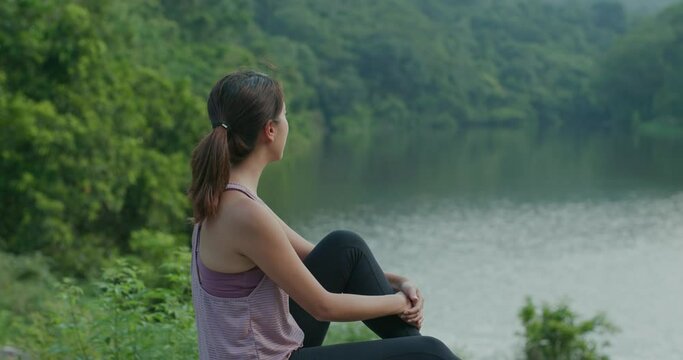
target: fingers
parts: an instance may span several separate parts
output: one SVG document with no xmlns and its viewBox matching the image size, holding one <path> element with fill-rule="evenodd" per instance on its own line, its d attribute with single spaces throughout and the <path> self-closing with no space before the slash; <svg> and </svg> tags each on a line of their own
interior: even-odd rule
<svg viewBox="0 0 683 360">
<path fill-rule="evenodd" d="M 422 327 L 422 324 L 424 320 L 424 317 L 421 315 L 418 316 L 413 318 L 407 319 L 401 319 L 410 325 L 415 327 L 419 329 Z"/>
<path fill-rule="evenodd" d="M 423 314 L 421 313 L 419 313 L 414 315 L 402 317 L 403 320 L 408 322 L 412 322 L 417 320 L 423 318 Z"/>
<path fill-rule="evenodd" d="M 413 304 L 415 304 L 418 300 L 417 290 L 415 287 L 411 287 L 407 289 L 407 294 Z"/>
<path fill-rule="evenodd" d="M 419 297 L 418 300 L 419 301 L 415 304 L 412 305 L 414 306 L 402 313 L 405 315 L 412 315 L 422 310 L 423 309 L 424 301 L 422 297 Z"/>
<path fill-rule="evenodd" d="M 421 311 L 423 309 L 419 308 L 421 307 L 415 306 L 403 312 L 402 315 L 406 316 L 410 316 L 415 314 Z"/>
<path fill-rule="evenodd" d="M 401 291 L 404 292 L 413 304 L 418 301 L 419 295 L 417 287 L 410 281 L 406 279 L 400 286 Z"/>
<path fill-rule="evenodd" d="M 417 312 L 405 314 L 400 314 L 400 318 L 404 320 L 405 321 L 413 321 L 422 317 L 423 317 L 423 313 L 422 309 L 419 309 Z"/>
<path fill-rule="evenodd" d="M 412 326 L 416 327 L 417 329 L 421 329 L 424 319 L 423 311 L 424 303 L 424 299 L 419 289 L 415 287 L 406 287 L 404 295 L 405 294 L 410 301 L 412 306 L 407 310 L 398 315 L 404 321 Z"/>
<path fill-rule="evenodd" d="M 418 311 L 414 313 L 406 314 L 403 315 L 404 317 L 409 319 L 413 318 L 418 317 L 418 316 L 423 314 L 423 311 L 421 310 Z"/>
</svg>

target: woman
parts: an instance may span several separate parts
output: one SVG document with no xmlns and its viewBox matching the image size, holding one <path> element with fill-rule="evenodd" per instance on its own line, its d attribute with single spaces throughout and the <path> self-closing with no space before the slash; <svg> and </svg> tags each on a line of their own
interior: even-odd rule
<svg viewBox="0 0 683 360">
<path fill-rule="evenodd" d="M 438 339 L 419 335 L 423 319 L 423 299 L 418 289 L 405 278 L 382 271 L 362 238 L 350 231 L 333 231 L 315 246 L 304 239 L 283 222 L 257 195 L 259 178 L 266 164 L 282 158 L 288 132 L 284 98 L 280 85 L 266 75 L 250 71 L 239 71 L 226 76 L 216 83 L 208 98 L 208 113 L 214 130 L 196 146 L 192 156 L 192 182 L 189 193 L 193 206 L 195 228 L 193 232 L 192 289 L 201 359 L 362 359 L 457 359 Z M 383 340 L 321 347 L 330 321 L 352 321 L 361 320 Z"/>
</svg>

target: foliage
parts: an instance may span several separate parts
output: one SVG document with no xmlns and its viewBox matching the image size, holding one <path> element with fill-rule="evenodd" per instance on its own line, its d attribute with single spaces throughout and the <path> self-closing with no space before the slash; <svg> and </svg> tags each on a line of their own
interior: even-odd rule
<svg viewBox="0 0 683 360">
<path fill-rule="evenodd" d="M 32 255 L 16 256 L 0 252 L 0 288 L 2 293 L 0 297 L 0 345 L 9 344 L 16 335 L 15 328 L 27 324 L 29 314 L 36 312 L 40 312 L 43 307 L 45 300 L 49 298 L 54 294 L 56 281 L 50 273 L 48 264 L 45 258 L 39 255 Z"/>
<path fill-rule="evenodd" d="M 0 249 L 21 254 L 41 250 L 46 253 L 60 253 L 64 255 L 54 266 L 71 273 L 82 273 L 104 255 L 105 248 L 126 249 L 126 240 L 132 227 L 178 224 L 184 218 L 182 189 L 188 178 L 183 161 L 185 150 L 197 135 L 197 127 L 186 121 L 199 111 L 196 100 L 182 83 L 173 83 L 149 69 L 130 69 L 110 60 L 105 43 L 107 34 L 99 34 L 95 24 L 98 19 L 87 9 L 75 4 L 59 5 L 45 2 L 11 2 L 1 10 L 14 37 L 0 36 L 0 62 L 7 73 L 0 72 L 0 125 L 2 129 L 2 177 L 0 189 L 5 204 L 0 222 Z M 149 193 L 141 200 L 137 193 Z M 165 179 L 164 186 L 158 186 L 160 179 Z"/>
<path fill-rule="evenodd" d="M 442 128 L 465 124 L 493 124 L 524 125 L 573 121 L 578 116 L 595 112 L 588 89 L 595 56 L 625 30 L 625 13 L 620 4 L 608 2 L 590 6 L 564 2 L 554 4 L 538 1 L 515 0 L 457 1 L 424 1 L 340 2 L 301 0 L 282 2 L 266 0 L 256 0 L 256 21 L 269 34 L 283 36 L 308 48 L 317 60 L 304 73 L 306 80 L 316 88 L 318 104 L 329 127 L 336 131 L 353 131 L 368 118 L 374 127 Z"/>
<path fill-rule="evenodd" d="M 53 290 L 51 286 L 55 282 L 54 277 L 50 274 L 46 259 L 42 256 L 38 255 L 16 256 L 0 252 L 0 288 L 3 292 L 3 296 L 0 296 L 0 308 L 8 311 L 13 314 L 22 315 L 35 310 L 39 308 L 41 300 L 45 297 Z M 12 296 L 7 296 L 7 294 L 12 294 Z"/>
<path fill-rule="evenodd" d="M 80 1 L 15 0 L 1 6 L 0 53 L 0 195 L 5 205 L 0 212 L 0 250 L 16 254 L 62 254 L 58 260 L 49 256 L 51 268 L 65 275 L 88 278 L 93 270 L 114 256 L 146 253 L 147 248 L 139 244 L 140 237 L 150 235 L 172 247 L 182 244 L 191 231 L 185 221 L 190 209 L 185 193 L 189 180 L 188 159 L 192 148 L 208 127 L 202 101 L 215 78 L 238 67 L 253 67 L 273 74 L 283 82 L 287 96 L 293 149 L 301 149 L 326 132 L 360 137 L 384 128 L 417 129 L 481 125 L 531 127 L 605 121 L 610 113 L 614 123 L 656 121 L 663 124 L 680 123 L 679 55 L 675 46 L 681 6 L 671 8 L 620 40 L 599 69 L 596 60 L 628 29 L 624 8 L 617 2 L 548 2 L 535 0 L 431 1 L 397 0 L 366 2 L 239 0 Z M 649 71 L 652 63 L 662 64 L 656 71 Z"/>
<path fill-rule="evenodd" d="M 196 336 L 191 302 L 183 286 L 175 287 L 152 288 L 140 279 L 140 270 L 120 258 L 112 266 L 105 269 L 100 280 L 87 288 L 80 287 L 71 279 L 66 278 L 58 286 L 56 299 L 45 301 L 42 310 L 30 313 L 27 323 L 13 323 L 4 336 L 7 342 L 41 359 L 74 358 L 84 359 L 97 358 L 131 359 L 166 358 L 179 359 L 196 358 Z M 183 277 L 183 283 L 189 282 L 185 265 L 181 273 L 173 272 L 164 275 L 172 277 Z"/>
<path fill-rule="evenodd" d="M 379 337 L 375 334 L 366 326 L 361 322 L 344 322 L 342 323 L 331 323 L 329 330 L 325 338 L 323 345 L 330 345 L 344 343 L 359 342 L 379 339 Z"/>
<path fill-rule="evenodd" d="M 596 335 L 603 335 L 616 332 L 617 328 L 609 322 L 604 314 L 600 314 L 588 320 L 579 321 L 577 316 L 564 302 L 553 306 L 545 304 L 537 308 L 528 297 L 525 305 L 519 312 L 519 317 L 525 329 L 523 335 L 525 339 L 524 351 L 525 359 L 530 360 L 608 360 L 607 356 L 601 353 L 601 347 L 610 345 L 607 341 L 600 343 L 593 337 Z"/>
<path fill-rule="evenodd" d="M 642 123 L 655 123 L 644 127 L 648 129 L 669 127 L 674 131 L 683 126 L 683 104 L 680 100 L 683 96 L 683 20 L 683 2 L 666 9 L 654 17 L 645 21 L 622 38 L 612 47 L 603 60 L 597 81 L 601 96 L 613 119 L 624 119 L 623 126 L 636 125 L 637 129 Z"/>
</svg>

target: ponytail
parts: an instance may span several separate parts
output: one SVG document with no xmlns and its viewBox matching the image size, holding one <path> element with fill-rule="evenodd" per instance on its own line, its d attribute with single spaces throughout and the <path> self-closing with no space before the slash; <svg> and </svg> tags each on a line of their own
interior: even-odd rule
<svg viewBox="0 0 683 360">
<path fill-rule="evenodd" d="M 230 178 L 230 165 L 239 165 L 254 149 L 259 132 L 268 121 L 277 118 L 284 106 L 284 96 L 279 83 L 264 74 L 251 71 L 238 71 L 225 76 L 216 83 L 212 89 L 207 102 L 207 109 L 213 130 L 203 138 L 193 151 L 191 161 L 192 181 L 188 193 L 193 209 L 192 223 L 196 224 L 212 217 L 218 213 L 221 195 Z"/>
<path fill-rule="evenodd" d="M 193 151 L 191 161 L 192 177 L 192 181 L 188 196 L 189 195 L 193 208 L 193 223 L 200 223 L 205 219 L 210 218 L 217 213 L 220 201 L 220 197 L 225 187 L 229 180 L 230 170 L 230 155 L 228 143 L 228 130 L 220 126 L 216 126 L 213 131 L 203 138 Z"/>
</svg>

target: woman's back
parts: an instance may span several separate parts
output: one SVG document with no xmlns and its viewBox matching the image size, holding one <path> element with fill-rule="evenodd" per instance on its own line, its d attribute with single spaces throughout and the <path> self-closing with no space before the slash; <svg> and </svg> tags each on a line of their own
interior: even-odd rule
<svg viewBox="0 0 683 360">
<path fill-rule="evenodd" d="M 204 287 L 200 269 L 199 248 L 201 229 L 201 224 L 196 224 L 192 236 L 192 295 L 198 333 L 199 353 L 200 359 L 234 358 L 245 359 L 287 359 L 292 351 L 302 346 L 304 334 L 290 314 L 288 295 L 281 289 L 265 274 L 248 295 L 241 297 L 223 297 L 214 295 Z"/>
<path fill-rule="evenodd" d="M 235 235 L 240 232 L 236 231 L 242 224 L 230 214 L 240 211 L 239 206 L 255 205 L 248 203 L 255 201 L 258 205 L 265 204 L 259 197 L 244 186 L 236 183 L 228 183 L 220 199 L 221 203 L 221 213 L 229 213 L 219 215 L 221 221 L 205 222 L 198 225 L 196 239 L 198 272 L 205 290 L 212 295 L 220 297 L 246 297 L 257 286 L 265 273 L 249 259 L 239 253 L 239 245 Z M 213 233 L 207 235 L 207 229 Z M 248 239 L 240 239 L 244 241 L 251 241 Z M 240 198 L 246 201 L 243 204 Z M 226 190 L 236 190 L 230 192 Z"/>
<path fill-rule="evenodd" d="M 244 211 L 244 207 L 266 205 L 263 201 L 255 194 L 245 187 L 236 183 L 228 183 L 224 190 L 236 190 L 234 191 L 224 191 L 220 198 L 219 213 L 212 219 L 202 222 L 200 235 L 202 241 L 199 242 L 200 264 L 200 270 L 203 270 L 201 264 L 216 272 L 234 274 L 246 272 L 256 267 L 254 262 L 240 253 L 240 241 L 250 241 L 250 239 L 243 239 L 241 229 L 244 225 L 240 220 L 240 212 Z"/>
</svg>

